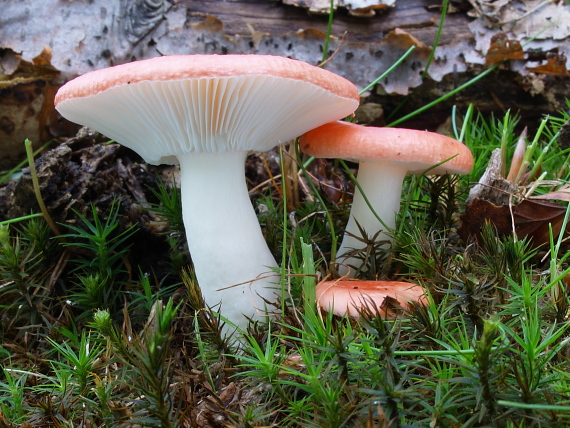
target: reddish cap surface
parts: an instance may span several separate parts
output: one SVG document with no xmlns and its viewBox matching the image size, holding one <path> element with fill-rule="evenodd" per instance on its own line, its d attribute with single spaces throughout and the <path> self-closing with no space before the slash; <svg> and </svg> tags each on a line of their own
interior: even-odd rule
<svg viewBox="0 0 570 428">
<path fill-rule="evenodd" d="M 171 55 L 123 64 L 87 73 L 74 79 L 59 90 L 55 98 L 55 106 L 67 99 L 91 96 L 103 91 L 119 86 L 139 83 L 145 81 L 166 81 L 197 78 L 213 78 L 258 75 L 273 76 L 308 82 L 332 92 L 341 97 L 350 98 L 359 102 L 360 99 L 356 87 L 347 80 L 329 71 L 316 67 L 304 62 L 283 57 L 266 55 Z"/>
<path fill-rule="evenodd" d="M 473 158 L 469 149 L 462 143 L 449 137 L 440 134 L 424 131 L 395 128 L 389 128 L 369 127 L 342 121 L 338 121 L 323 125 L 308 132 L 300 137 L 300 147 L 303 152 L 319 158 L 339 158 L 353 161 L 380 162 L 389 163 L 394 166 L 401 166 L 411 173 L 419 173 L 450 158 L 448 161 L 428 171 L 428 175 L 449 173 L 454 174 L 466 174 L 473 168 Z"/>
<path fill-rule="evenodd" d="M 418 302 L 423 303 L 425 300 L 423 290 L 420 286 L 412 283 L 393 281 L 338 280 L 322 282 L 316 286 L 317 305 L 327 311 L 333 311 L 334 315 L 357 317 L 359 316 L 358 308 L 360 308 L 371 305 L 371 301 L 379 308 L 381 314 L 395 315 L 388 305 L 383 306 L 385 299 L 390 298 L 397 300 L 400 305 L 405 308 L 409 308 L 409 302 Z"/>
<path fill-rule="evenodd" d="M 186 55 L 161 57 L 124 64 L 84 74 L 61 87 L 55 98 L 56 109 L 67 119 L 94 129 L 139 153 L 149 163 L 177 163 L 176 155 L 194 152 L 221 152 L 235 150 L 252 150 L 265 151 L 325 123 L 345 117 L 356 109 L 360 99 L 356 87 L 346 79 L 328 71 L 297 60 L 274 56 L 250 55 Z"/>
</svg>

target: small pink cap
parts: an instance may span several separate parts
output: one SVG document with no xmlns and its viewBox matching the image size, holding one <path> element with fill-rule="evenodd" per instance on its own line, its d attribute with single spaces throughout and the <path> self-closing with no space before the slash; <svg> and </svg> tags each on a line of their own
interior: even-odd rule
<svg viewBox="0 0 570 428">
<path fill-rule="evenodd" d="M 440 163 L 444 163 L 428 171 L 426 175 L 449 174 L 466 174 L 473 168 L 473 158 L 469 148 L 460 142 L 444 135 L 431 132 L 415 130 L 383 127 L 370 127 L 342 121 L 338 121 L 323 125 L 308 132 L 300 137 L 300 147 L 303 152 L 318 158 L 339 158 L 357 162 L 364 161 L 372 163 L 380 162 L 404 168 L 410 173 L 420 173 L 431 167 Z"/>
<path fill-rule="evenodd" d="M 418 302 L 424 304 L 425 300 L 423 289 L 414 283 L 395 281 L 338 280 L 322 282 L 316 286 L 317 305 L 327 312 L 332 310 L 335 315 L 357 317 L 359 316 L 359 308 L 376 306 L 382 315 L 395 316 L 396 314 L 385 300 L 390 298 L 395 300 L 405 309 L 409 308 L 409 302 Z"/>
</svg>

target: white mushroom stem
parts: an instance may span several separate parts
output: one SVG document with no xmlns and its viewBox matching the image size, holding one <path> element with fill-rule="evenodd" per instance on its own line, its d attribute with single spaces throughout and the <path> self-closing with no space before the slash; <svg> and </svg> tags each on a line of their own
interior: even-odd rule
<svg viewBox="0 0 570 428">
<path fill-rule="evenodd" d="M 277 279 L 271 268 L 276 267 L 277 263 L 268 248 L 249 197 L 244 174 L 245 151 L 219 153 L 190 153 L 176 156 L 180 162 L 182 205 L 184 222 L 189 248 L 199 285 L 207 305 L 212 307 L 222 302 L 221 314 L 243 329 L 248 323 L 244 315 L 258 319 L 264 316 L 265 303 L 261 297 L 274 302 L 277 295 L 275 291 Z"/>
<path fill-rule="evenodd" d="M 343 276 L 355 277 L 356 270 L 348 266 L 362 266 L 362 259 L 346 256 L 356 250 L 365 249 L 365 244 L 357 238 L 362 236 L 356 222 L 362 227 L 370 240 L 377 232 L 382 231 L 376 238 L 376 242 L 391 239 L 387 231 L 395 228 L 397 214 L 399 210 L 403 183 L 407 169 L 393 165 L 389 162 L 371 162 L 361 161 L 358 168 L 357 180 L 365 195 L 374 211 L 371 210 L 359 189 L 355 189 L 350 215 L 342 242 L 337 252 L 338 271 Z M 383 224 L 379 221 L 378 217 L 382 220 Z"/>
</svg>

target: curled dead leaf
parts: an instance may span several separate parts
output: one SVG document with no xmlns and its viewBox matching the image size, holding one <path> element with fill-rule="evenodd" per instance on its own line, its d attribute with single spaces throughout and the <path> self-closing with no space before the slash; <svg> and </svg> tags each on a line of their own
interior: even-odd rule
<svg viewBox="0 0 570 428">
<path fill-rule="evenodd" d="M 40 54 L 39 54 L 31 60 L 35 66 L 46 67 L 50 67 L 54 68 L 51 66 L 52 54 L 52 49 L 48 46 L 46 44 Z"/>
<path fill-rule="evenodd" d="M 505 236 L 512 234 L 513 226 L 518 239 L 529 238 L 534 248 L 549 243 L 550 239 L 550 228 L 554 237 L 558 237 L 567 208 L 559 204 L 552 202 L 537 200 L 526 199 L 511 207 L 507 205 L 497 206 L 488 201 L 480 199 L 474 199 L 461 217 L 462 225 L 457 232 L 465 243 L 471 237 L 479 241 L 484 224 L 491 223 L 495 228 L 498 236 Z"/>
<path fill-rule="evenodd" d="M 497 32 L 491 39 L 491 43 L 486 55 L 486 64 L 494 64 L 504 60 L 515 60 L 524 59 L 525 55 L 523 50 L 519 41 L 509 39 L 506 33 L 502 32 Z"/>
<path fill-rule="evenodd" d="M 526 199 L 514 207 L 513 212 L 516 235 L 521 239 L 527 237 L 531 238 L 533 247 L 537 247 L 549 243 L 550 239 L 550 228 L 552 229 L 552 233 L 555 238 L 559 235 L 566 210 L 566 208 L 556 203 L 552 202 L 532 200 Z"/>
<path fill-rule="evenodd" d="M 512 232 L 512 223 L 510 210 L 507 205 L 502 205 L 498 206 L 484 199 L 473 199 L 467 208 L 465 212 L 461 217 L 462 225 L 458 230 L 458 234 L 464 242 L 468 242 L 469 238 L 473 238 L 477 241 L 479 241 L 484 225 L 490 223 L 494 225 L 499 236 L 504 236 Z"/>
<path fill-rule="evenodd" d="M 538 200 L 554 200 L 566 202 L 570 202 L 570 185 L 566 184 L 555 190 L 542 195 L 534 195 L 529 197 L 529 199 Z"/>
<path fill-rule="evenodd" d="M 221 32 L 223 29 L 223 22 L 218 18 L 212 15 L 207 15 L 195 13 L 193 15 L 195 20 L 198 16 L 203 19 L 198 22 L 190 23 L 189 26 L 198 31 L 206 31 L 214 33 Z"/>
<path fill-rule="evenodd" d="M 314 28 L 307 28 L 305 29 L 300 29 L 296 32 L 296 36 L 303 39 L 320 39 L 324 40 L 327 36 L 327 34 L 321 30 Z"/>
<path fill-rule="evenodd" d="M 535 67 L 527 68 L 527 70 L 533 72 L 538 73 L 549 74 L 568 77 L 570 76 L 570 71 L 566 67 L 566 58 L 563 54 L 553 53 L 549 53 L 547 56 L 547 62 Z"/>
</svg>

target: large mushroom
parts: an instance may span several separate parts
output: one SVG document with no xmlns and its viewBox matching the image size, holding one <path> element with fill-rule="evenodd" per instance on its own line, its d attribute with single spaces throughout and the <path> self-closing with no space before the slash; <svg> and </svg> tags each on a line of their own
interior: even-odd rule
<svg viewBox="0 0 570 428">
<path fill-rule="evenodd" d="M 55 99 L 56 108 L 65 118 L 96 130 L 135 151 L 149 164 L 180 164 L 183 215 L 189 248 L 199 284 L 207 304 L 212 307 L 222 302 L 221 315 L 242 327 L 246 325 L 246 317 L 258 319 L 264 314 L 265 300 L 275 300 L 275 281 L 271 270 L 278 265 L 268 248 L 249 198 L 244 175 L 244 161 L 249 150 L 265 151 L 325 123 L 345 117 L 357 109 L 359 98 L 356 87 L 344 78 L 303 62 L 281 57 L 248 55 L 187 55 L 162 57 L 139 61 L 87 73 L 65 84 L 58 92 Z"/>
<path fill-rule="evenodd" d="M 387 232 L 395 227 L 396 215 L 399 210 L 403 183 L 405 176 L 424 172 L 428 175 L 449 174 L 467 174 L 473 166 L 473 158 L 469 149 L 462 143 L 449 137 L 435 133 L 408 129 L 368 127 L 343 121 L 338 121 L 323 125 L 304 134 L 300 139 L 300 149 L 307 154 L 320 158 L 339 158 L 359 163 L 357 180 L 374 212 L 369 207 L 359 188 L 355 190 L 349 219 L 342 242 L 339 248 L 337 260 L 340 264 L 338 270 L 341 275 L 354 276 L 357 271 L 363 268 L 362 259 L 350 255 L 363 248 L 358 225 L 361 226 L 369 237 L 377 236 L 378 241 L 391 240 Z"/>
</svg>

